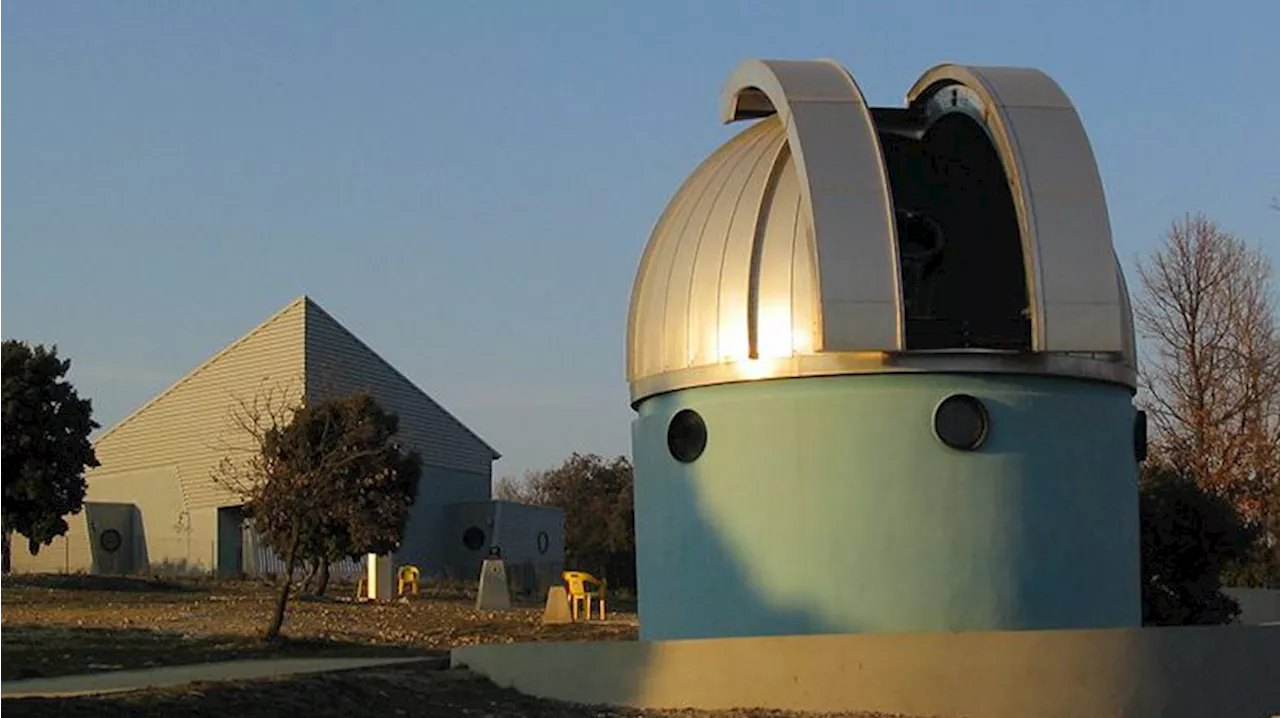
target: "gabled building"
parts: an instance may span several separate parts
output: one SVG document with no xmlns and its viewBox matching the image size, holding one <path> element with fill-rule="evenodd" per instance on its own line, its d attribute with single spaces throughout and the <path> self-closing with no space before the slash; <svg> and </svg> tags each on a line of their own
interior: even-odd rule
<svg viewBox="0 0 1280 718">
<path fill-rule="evenodd" d="M 86 511 L 68 519 L 72 530 L 36 555 L 14 551 L 14 571 L 159 572 L 214 572 L 227 575 L 260 572 L 279 567 L 270 552 L 262 550 L 244 519 L 240 498 L 213 478 L 218 464 L 246 440 L 232 420 L 236 405 L 269 399 L 278 404 L 313 403 L 355 391 L 366 390 L 398 418 L 401 443 L 422 455 L 423 467 L 420 488 L 396 562 L 418 565 L 427 573 L 462 574 L 455 556 L 463 538 L 445 535 L 447 505 L 471 506 L 491 499 L 492 464 L 498 452 L 305 295 L 292 302 L 104 433 L 94 443 L 100 466 L 87 471 Z M 543 509 L 528 527 L 512 527 L 507 533 L 546 533 L 552 540 L 536 542 L 542 553 L 528 559 L 538 563 L 563 560 L 562 519 L 558 511 Z M 469 552 L 481 555 L 489 549 L 487 541 Z M 493 526 L 477 527 L 487 537 L 497 532 Z"/>
</svg>

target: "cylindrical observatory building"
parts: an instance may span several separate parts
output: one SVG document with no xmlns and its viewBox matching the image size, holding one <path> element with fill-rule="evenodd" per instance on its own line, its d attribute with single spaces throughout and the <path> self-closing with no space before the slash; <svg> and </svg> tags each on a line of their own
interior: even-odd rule
<svg viewBox="0 0 1280 718">
<path fill-rule="evenodd" d="M 832 61 L 751 61 L 734 70 L 722 94 L 722 120 L 751 124 L 700 164 L 670 200 L 641 258 L 630 305 L 627 368 L 632 404 L 641 637 L 649 640 L 787 634 L 1131 627 L 1140 625 L 1137 469 L 1146 444 L 1143 417 L 1134 409 L 1135 366 L 1132 321 L 1125 283 L 1113 249 L 1104 194 L 1090 145 L 1072 103 L 1055 82 L 1037 70 L 942 65 L 929 70 L 909 89 L 905 108 L 869 108 L 850 73 Z"/>
</svg>

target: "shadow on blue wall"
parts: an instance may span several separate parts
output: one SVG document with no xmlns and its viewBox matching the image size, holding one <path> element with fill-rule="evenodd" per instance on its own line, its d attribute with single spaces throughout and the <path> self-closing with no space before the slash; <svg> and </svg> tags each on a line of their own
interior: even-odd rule
<svg viewBox="0 0 1280 718">
<path fill-rule="evenodd" d="M 662 640 L 692 638 L 858 632 L 859 628 L 834 624 L 812 611 L 782 606 L 766 595 L 752 578 L 739 552 L 716 530 L 716 521 L 695 489 L 695 477 L 655 471 L 642 480 L 671 482 L 659 492 L 636 491 L 636 530 L 640 632 L 643 640 Z M 679 531 L 678 544 L 695 550 L 685 551 L 655 550 L 656 546 L 669 546 L 670 537 L 660 542 L 646 540 L 645 531 Z M 714 592 L 672 583 L 684 575 L 713 575 Z M 678 606 L 676 611 L 663 616 L 664 628 L 652 627 L 646 631 L 645 612 L 654 612 L 657 606 Z M 664 504 L 684 507 L 685 514 L 677 527 L 663 521 Z M 687 520 L 690 506 L 696 511 L 695 520 Z M 643 469 L 637 464 L 637 487 Z M 732 601 L 722 600 L 721 596 L 732 597 Z M 693 475 L 699 470 L 688 467 Z M 704 620 L 712 614 L 715 620 Z"/>
</svg>

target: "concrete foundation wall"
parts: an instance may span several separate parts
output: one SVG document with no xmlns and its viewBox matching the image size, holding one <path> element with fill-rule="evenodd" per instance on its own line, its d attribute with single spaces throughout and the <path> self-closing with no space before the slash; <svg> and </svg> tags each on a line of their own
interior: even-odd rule
<svg viewBox="0 0 1280 718">
<path fill-rule="evenodd" d="M 563 511 L 557 508 L 527 505 L 506 501 L 457 502 L 444 507 L 443 540 L 447 575 L 469 581 L 478 577 L 482 563 L 494 545 L 500 545 L 512 591 L 542 595 L 551 584 L 560 580 L 560 573 L 564 567 L 564 542 Z M 483 531 L 483 543 L 473 548 L 465 545 L 463 537 L 470 527 Z M 545 551 L 540 543 L 540 534 L 545 534 Z"/>
<path fill-rule="evenodd" d="M 78 514 L 64 517 L 68 525 L 68 533 L 54 539 L 51 544 L 40 546 L 35 556 L 30 553 L 27 537 L 15 532 L 11 538 L 11 569 L 13 573 L 90 573 L 93 560 L 88 531 L 86 514 L 83 510 Z"/>
<path fill-rule="evenodd" d="M 882 634 L 778 637 L 646 642 L 549 643 L 470 646 L 453 650 L 454 665 L 465 665 L 501 684 L 535 696 L 591 704 L 607 704 L 659 709 L 711 709 L 756 708 L 834 712 L 865 711 L 938 718 L 1115 718 L 1160 716 L 1164 718 L 1263 718 L 1280 712 L 1280 627 L 1226 627 L 994 632 L 943 634 Z"/>
<path fill-rule="evenodd" d="M 97 473 L 88 479 L 88 497 L 94 501 L 128 502 L 137 505 L 139 524 L 135 527 L 137 551 L 132 562 L 135 570 L 163 574 L 206 573 L 216 568 L 217 546 L 217 509 L 211 506 L 189 508 L 184 500 L 177 466 L 159 466 L 131 471 Z"/>
<path fill-rule="evenodd" d="M 108 503 L 94 502 L 85 504 L 84 511 L 86 517 L 92 558 L 93 573 L 121 575 L 133 573 L 136 567 L 135 560 L 141 543 L 136 540 L 137 527 L 140 523 L 140 513 L 132 503 Z M 113 530 L 118 535 L 119 543 L 114 549 L 105 534 Z"/>
<path fill-rule="evenodd" d="M 510 562 L 539 561 L 564 562 L 564 512 L 559 508 L 524 504 L 508 501 L 493 501 L 496 527 L 495 541 L 501 546 L 502 556 Z M 539 544 L 539 534 L 545 534 L 546 540 L 544 545 Z"/>
<path fill-rule="evenodd" d="M 1241 609 L 1241 614 L 1237 617 L 1237 622 L 1246 625 L 1255 625 L 1275 623 L 1280 623 L 1280 590 L 1274 589 L 1250 588 L 1227 588 L 1224 592 L 1237 601 Z"/>
<path fill-rule="evenodd" d="M 637 556 L 642 639 L 652 640 L 762 635 L 1128 627 L 1141 624 L 1137 468 L 1132 441 L 1135 412 L 1125 387 L 1055 378 L 937 374 L 852 376 L 766 381 L 683 390 L 646 399 L 633 425 Z M 933 434 L 933 411 L 940 401 L 957 392 L 979 397 L 990 415 L 989 435 L 978 451 L 966 452 L 945 447 Z M 669 454 L 667 434 L 671 418 L 682 409 L 696 410 L 707 424 L 706 451 L 691 463 L 680 463 Z"/>
<path fill-rule="evenodd" d="M 127 574 L 135 572 L 139 566 L 145 567 L 146 548 L 141 532 L 140 512 L 134 504 L 94 501 L 86 501 L 79 513 L 65 517 L 68 525 L 67 533 L 57 538 L 49 545 L 42 547 L 37 555 L 30 555 L 26 538 L 15 534 L 13 541 L 12 569 L 14 573 L 80 573 Z M 109 530 L 117 531 L 120 541 L 118 547 L 109 551 L 102 540 L 103 533 Z"/>
<path fill-rule="evenodd" d="M 564 548 L 564 511 L 558 508 L 523 504 L 507 501 L 494 501 L 494 509 L 497 528 L 496 538 L 507 566 L 508 580 L 512 590 L 520 594 L 544 596 L 550 586 L 561 581 L 561 572 L 565 569 Z"/>
</svg>

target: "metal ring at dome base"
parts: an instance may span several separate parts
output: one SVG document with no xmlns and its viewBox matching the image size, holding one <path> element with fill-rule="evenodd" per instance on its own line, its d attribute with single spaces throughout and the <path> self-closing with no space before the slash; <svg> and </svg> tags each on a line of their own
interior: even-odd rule
<svg viewBox="0 0 1280 718">
<path fill-rule="evenodd" d="M 983 403 L 975 397 L 965 394 L 957 394 L 945 398 L 935 409 L 933 418 L 935 434 L 940 441 L 951 448 L 963 451 L 974 451 L 981 447 L 985 441 L 989 432 L 989 415 Z"/>
<path fill-rule="evenodd" d="M 787 358 L 748 360 L 692 367 L 644 377 L 631 381 L 631 399 L 633 407 L 652 396 L 690 388 L 771 379 L 848 375 L 920 373 L 1001 374 L 1055 376 L 1123 385 L 1132 391 L 1136 385 L 1136 372 L 1119 361 L 1066 354 L 1002 352 L 988 350 L 893 353 L 873 352 L 846 352 L 798 355 Z"/>
</svg>

